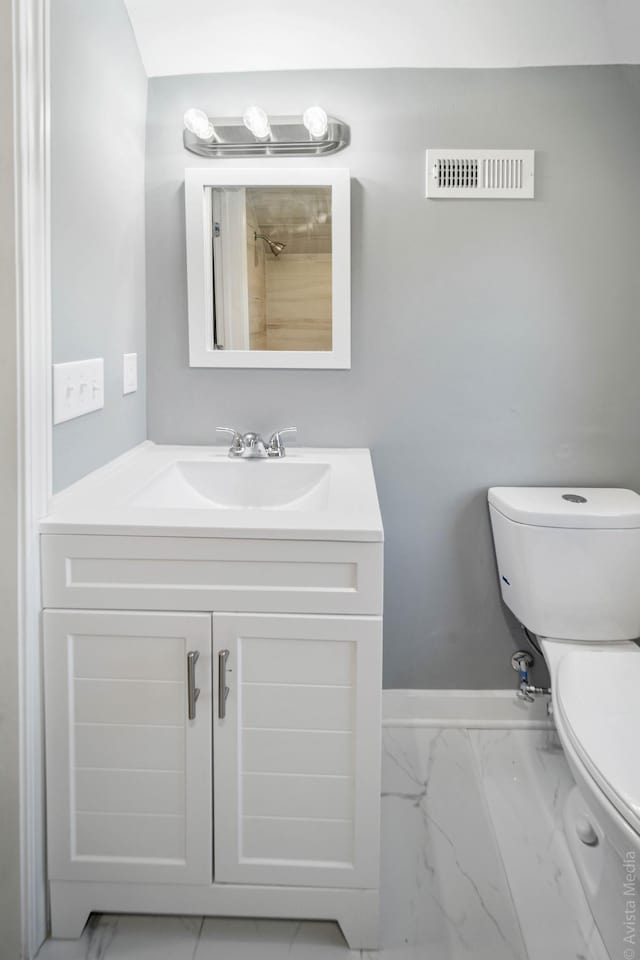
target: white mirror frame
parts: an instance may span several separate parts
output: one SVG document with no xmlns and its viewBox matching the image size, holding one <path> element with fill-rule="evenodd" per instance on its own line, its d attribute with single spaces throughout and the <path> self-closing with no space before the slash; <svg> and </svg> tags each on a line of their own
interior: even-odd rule
<svg viewBox="0 0 640 960">
<path fill-rule="evenodd" d="M 189 365 L 193 367 L 292 368 L 348 369 L 351 365 L 350 352 L 351 337 L 350 282 L 350 176 L 348 168 L 276 168 L 262 166 L 253 168 L 230 168 L 212 169 L 208 167 L 186 168 L 185 174 L 186 241 L 188 297 Z M 332 187 L 332 351 L 214 350 L 211 294 L 213 281 L 211 219 L 207 211 L 205 188 L 225 186 L 320 186 Z"/>
</svg>

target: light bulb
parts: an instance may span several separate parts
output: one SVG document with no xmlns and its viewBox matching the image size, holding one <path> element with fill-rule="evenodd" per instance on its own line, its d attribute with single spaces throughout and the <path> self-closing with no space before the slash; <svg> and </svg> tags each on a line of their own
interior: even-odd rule
<svg viewBox="0 0 640 960">
<path fill-rule="evenodd" d="M 186 111 L 184 115 L 184 125 L 186 129 L 202 140 L 207 140 L 215 137 L 215 128 L 204 111 L 196 108 L 191 108 Z"/>
<path fill-rule="evenodd" d="M 313 106 L 306 109 L 303 115 L 303 122 L 311 137 L 315 139 L 319 139 L 326 136 L 328 128 L 328 118 L 324 109 L 318 106 Z"/>
<path fill-rule="evenodd" d="M 263 140 L 269 138 L 271 131 L 268 116 L 264 110 L 258 106 L 252 105 L 247 108 L 243 115 L 243 122 L 256 139 Z"/>
</svg>

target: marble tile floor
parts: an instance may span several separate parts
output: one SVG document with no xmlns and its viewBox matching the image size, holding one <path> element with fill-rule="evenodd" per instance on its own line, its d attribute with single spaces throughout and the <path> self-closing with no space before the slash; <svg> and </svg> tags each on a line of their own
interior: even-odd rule
<svg viewBox="0 0 640 960">
<path fill-rule="evenodd" d="M 562 802 L 572 780 L 555 734 L 552 730 L 490 730 L 386 728 L 383 739 L 383 794 L 381 926 L 381 952 L 350 952 L 337 926 L 331 923 L 174 917 L 93 916 L 80 941 L 49 941 L 40 949 L 39 960 L 316 960 L 607 960 L 607 955 L 590 915 L 560 827 Z"/>
</svg>

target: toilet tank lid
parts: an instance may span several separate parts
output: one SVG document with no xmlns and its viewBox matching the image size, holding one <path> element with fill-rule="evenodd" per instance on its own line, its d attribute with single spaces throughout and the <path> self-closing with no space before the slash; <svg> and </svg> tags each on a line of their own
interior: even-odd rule
<svg viewBox="0 0 640 960">
<path fill-rule="evenodd" d="M 488 498 L 490 505 L 508 518 L 519 523 L 547 527 L 620 529 L 625 528 L 640 528 L 640 495 L 631 490 L 614 488 L 550 487 L 494 487 L 489 489 Z"/>
</svg>

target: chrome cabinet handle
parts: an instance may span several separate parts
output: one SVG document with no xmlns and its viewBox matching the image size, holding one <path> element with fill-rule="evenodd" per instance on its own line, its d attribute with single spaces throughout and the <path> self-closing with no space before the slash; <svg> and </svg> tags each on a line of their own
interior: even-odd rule
<svg viewBox="0 0 640 960">
<path fill-rule="evenodd" d="M 218 687 L 218 715 L 220 719 L 224 719 L 226 715 L 226 701 L 230 691 L 226 683 L 226 675 L 227 661 L 229 657 L 229 650 L 225 649 L 220 651 L 218 655 L 219 666 Z"/>
<path fill-rule="evenodd" d="M 190 651 L 187 655 L 187 677 L 188 699 L 188 719 L 193 720 L 196 716 L 196 702 L 200 693 L 200 689 L 195 686 L 195 668 L 199 655 L 199 651 Z"/>
</svg>

